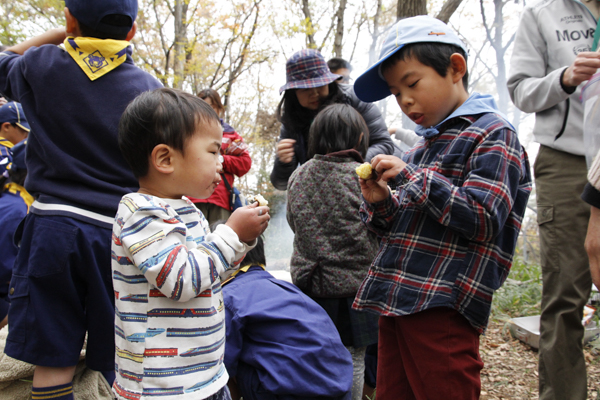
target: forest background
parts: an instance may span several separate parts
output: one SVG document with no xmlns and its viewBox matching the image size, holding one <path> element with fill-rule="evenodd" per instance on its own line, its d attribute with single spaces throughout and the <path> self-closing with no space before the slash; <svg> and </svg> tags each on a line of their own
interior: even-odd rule
<svg viewBox="0 0 600 400">
<path fill-rule="evenodd" d="M 537 152 L 537 145 L 532 140 L 533 115 L 523 114 L 511 104 L 506 86 L 507 72 L 514 35 L 526 0 L 219 0 L 139 0 L 138 32 L 132 42 L 136 64 L 156 76 L 164 85 L 195 93 L 205 88 L 215 88 L 220 94 L 226 109 L 224 119 L 240 133 L 248 144 L 253 163 L 252 168 L 244 177 L 236 179 L 236 185 L 245 195 L 262 194 L 270 201 L 272 220 L 266 234 L 266 247 L 269 269 L 288 269 L 293 237 L 285 218 L 285 193 L 275 190 L 269 180 L 280 126 L 275 111 L 280 100 L 279 89 L 285 82 L 285 61 L 295 52 L 304 48 L 316 48 L 327 58 L 342 57 L 353 65 L 352 78 L 356 78 L 378 59 L 381 44 L 388 30 L 399 18 L 427 14 L 437 17 L 454 28 L 469 47 L 468 65 L 470 73 L 469 92 L 489 93 L 494 96 L 501 110 L 518 129 L 520 140 L 527 150 L 532 164 Z M 54 27 L 64 26 L 64 0 L 0 0 L 0 43 L 9 46 Z M 538 264 L 539 255 L 534 191 L 523 226 L 518 252 L 519 261 Z M 402 118 L 402 113 L 392 97 L 378 103 L 388 126 L 411 128 L 410 121 Z"/>
</svg>

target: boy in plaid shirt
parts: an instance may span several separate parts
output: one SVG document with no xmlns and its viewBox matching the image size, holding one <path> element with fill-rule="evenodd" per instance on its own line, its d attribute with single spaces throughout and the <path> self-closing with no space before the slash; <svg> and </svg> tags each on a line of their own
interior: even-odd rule
<svg viewBox="0 0 600 400">
<path fill-rule="evenodd" d="M 360 180 L 364 200 L 360 213 L 367 226 L 381 237 L 380 250 L 352 305 L 357 309 L 375 312 L 380 315 L 379 350 L 377 385 L 377 400 L 394 399 L 401 393 L 407 398 L 479 399 L 480 389 L 480 370 L 484 366 L 479 356 L 479 335 L 485 331 L 490 311 L 493 293 L 502 285 L 509 271 L 522 219 L 531 189 L 531 179 L 528 159 L 514 129 L 499 112 L 491 96 L 467 92 L 467 49 L 458 36 L 439 20 L 424 15 L 399 21 L 387 37 L 378 62 L 355 82 L 355 92 L 363 101 L 372 102 L 393 94 L 403 112 L 417 124 L 416 132 L 424 138 L 407 154 L 406 162 L 388 154 L 373 157 L 372 164 L 378 179 Z M 398 191 L 391 195 L 387 182 L 397 185 Z"/>
</svg>

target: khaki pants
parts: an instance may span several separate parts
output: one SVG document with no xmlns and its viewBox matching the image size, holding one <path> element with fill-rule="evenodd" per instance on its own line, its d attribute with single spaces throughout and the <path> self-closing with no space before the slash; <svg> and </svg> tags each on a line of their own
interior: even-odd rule
<svg viewBox="0 0 600 400">
<path fill-rule="evenodd" d="M 584 245 L 589 217 L 589 206 L 580 199 L 587 177 L 585 158 L 556 150 L 541 145 L 534 167 L 537 202 L 543 284 L 540 345 L 539 354 L 539 375 L 540 399 L 549 400 L 585 400 L 587 396 L 587 375 L 582 343 L 584 332 L 581 322 L 583 315 L 583 307 L 589 298 L 591 290 L 591 278 L 587 256 Z"/>
</svg>

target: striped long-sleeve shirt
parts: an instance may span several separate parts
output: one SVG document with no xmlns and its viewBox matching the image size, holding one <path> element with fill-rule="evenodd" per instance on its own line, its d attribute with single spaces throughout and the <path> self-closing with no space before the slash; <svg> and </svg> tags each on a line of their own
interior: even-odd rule
<svg viewBox="0 0 600 400">
<path fill-rule="evenodd" d="M 398 189 L 396 194 L 379 203 L 371 204 L 363 202 L 360 213 L 367 226 L 382 238 L 380 249 L 355 299 L 354 308 L 373 311 L 385 316 L 398 316 L 411 314 L 435 307 L 448 307 L 458 310 L 480 333 L 485 330 L 489 316 L 493 293 L 502 285 L 508 274 L 526 206 L 531 189 L 531 175 L 527 154 L 519 142 L 516 132 L 505 120 L 492 112 L 474 116 L 462 116 L 451 119 L 440 128 L 440 134 L 420 142 L 407 154 L 407 166 L 395 179 Z"/>
<path fill-rule="evenodd" d="M 206 219 L 188 199 L 165 199 L 134 193 L 124 196 L 120 203 L 113 229 L 112 258 L 113 281 L 115 293 L 115 332 L 117 377 L 113 389 L 119 399 L 203 399 L 215 393 L 227 383 L 228 376 L 223 363 L 225 334 L 224 311 L 220 281 L 236 267 L 250 247 L 240 241 L 235 233 L 225 225 L 221 225 L 211 235 Z"/>
</svg>

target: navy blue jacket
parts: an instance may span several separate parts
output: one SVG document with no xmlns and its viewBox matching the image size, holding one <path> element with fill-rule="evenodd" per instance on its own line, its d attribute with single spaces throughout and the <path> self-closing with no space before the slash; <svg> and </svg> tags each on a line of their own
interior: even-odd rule
<svg viewBox="0 0 600 400">
<path fill-rule="evenodd" d="M 111 72 L 94 81 L 90 80 L 66 51 L 53 45 L 29 48 L 23 56 L 10 52 L 0 53 L 0 91 L 12 99 L 21 102 L 31 128 L 26 159 L 28 174 L 25 187 L 38 201 L 47 204 L 71 205 L 58 212 L 55 208 L 46 213 L 59 214 L 70 214 L 73 208 L 87 210 L 106 216 L 114 218 L 120 199 L 124 194 L 137 191 L 138 183 L 119 150 L 117 142 L 118 122 L 128 103 L 141 93 L 163 86 L 158 80 L 134 65 L 131 55 L 131 46 L 127 50 L 127 60 Z M 34 203 L 32 213 L 45 213 Z M 112 226 L 106 218 L 107 226 Z M 81 212 L 75 211 L 84 219 Z"/>
</svg>

